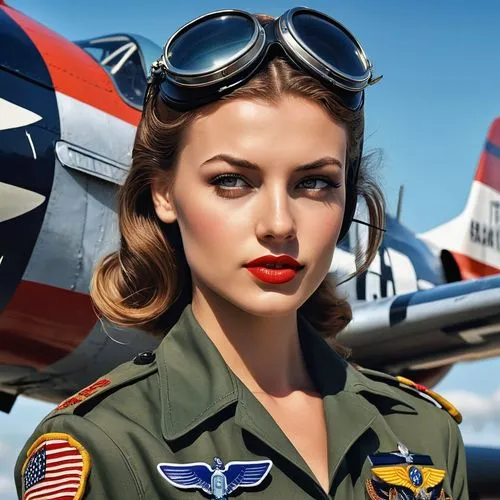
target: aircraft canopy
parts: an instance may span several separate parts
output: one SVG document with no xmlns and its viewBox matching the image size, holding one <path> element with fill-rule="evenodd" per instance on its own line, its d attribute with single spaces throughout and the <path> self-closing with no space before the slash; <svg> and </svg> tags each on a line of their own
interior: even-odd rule
<svg viewBox="0 0 500 500">
<path fill-rule="evenodd" d="M 135 107 L 142 108 L 143 99 L 147 84 L 147 77 L 151 65 L 162 53 L 162 48 L 143 36 L 134 34 L 115 34 L 73 42 L 92 56 L 108 73 L 112 78 L 122 98 Z"/>
</svg>

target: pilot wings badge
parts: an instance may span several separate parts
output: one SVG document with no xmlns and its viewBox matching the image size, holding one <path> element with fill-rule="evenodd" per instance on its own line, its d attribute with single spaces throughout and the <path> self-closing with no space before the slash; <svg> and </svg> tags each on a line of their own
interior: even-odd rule
<svg viewBox="0 0 500 500">
<path fill-rule="evenodd" d="M 178 488 L 185 489 L 200 489 L 209 494 L 216 500 L 224 500 L 239 487 L 254 487 L 260 485 L 270 471 L 272 464 L 271 460 L 253 461 L 232 461 L 225 466 L 221 458 L 215 457 L 212 467 L 202 462 L 184 464 L 164 463 L 158 464 L 157 468 L 159 472 L 169 483 Z"/>
<path fill-rule="evenodd" d="M 443 486 L 446 471 L 432 467 L 433 463 L 430 456 L 410 453 L 407 447 L 400 443 L 398 446 L 399 452 L 383 453 L 378 453 L 368 456 L 372 464 L 372 478 L 366 481 L 366 488 L 370 499 L 375 500 L 451 500 L 450 496 L 445 493 Z"/>
</svg>

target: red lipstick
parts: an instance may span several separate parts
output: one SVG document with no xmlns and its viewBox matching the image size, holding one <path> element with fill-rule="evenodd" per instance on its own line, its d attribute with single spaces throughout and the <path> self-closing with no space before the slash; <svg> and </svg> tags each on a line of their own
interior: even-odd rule
<svg viewBox="0 0 500 500">
<path fill-rule="evenodd" d="M 244 267 L 258 279 L 267 283 L 276 284 L 281 284 L 292 280 L 295 276 L 304 266 L 290 256 L 286 255 L 278 256 L 267 255 L 254 260 L 246 264 Z"/>
</svg>

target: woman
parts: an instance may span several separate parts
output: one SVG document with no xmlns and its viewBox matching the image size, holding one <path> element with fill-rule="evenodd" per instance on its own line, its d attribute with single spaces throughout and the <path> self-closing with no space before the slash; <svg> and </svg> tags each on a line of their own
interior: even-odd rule
<svg viewBox="0 0 500 500">
<path fill-rule="evenodd" d="M 463 444 L 452 417 L 394 378 L 371 372 L 367 376 L 346 362 L 346 351 L 333 340 L 351 318 L 348 304 L 337 296 L 327 276 L 336 244 L 349 230 L 358 194 L 366 198 L 371 224 L 363 269 L 377 252 L 384 216 L 382 196 L 361 165 L 364 89 L 375 81 L 371 66 L 355 38 L 337 22 L 316 11 L 300 8 L 285 12 L 278 20 L 237 11 L 213 12 L 186 25 L 167 42 L 163 57 L 154 65 L 133 152 L 133 166 L 119 194 L 120 249 L 98 265 L 92 284 L 92 297 L 105 318 L 124 326 L 137 326 L 165 338 L 155 353 L 144 353 L 66 401 L 40 424 L 17 460 L 16 478 L 19 494 L 26 498 L 151 499 L 226 498 L 234 494 L 252 498 L 467 498 Z"/>
</svg>

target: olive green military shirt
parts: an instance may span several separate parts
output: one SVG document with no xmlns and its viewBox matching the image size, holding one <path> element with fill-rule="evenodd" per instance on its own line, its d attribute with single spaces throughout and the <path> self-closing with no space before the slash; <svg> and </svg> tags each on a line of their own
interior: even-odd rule
<svg viewBox="0 0 500 500">
<path fill-rule="evenodd" d="M 186 480 L 185 470 L 167 480 L 158 464 L 201 464 L 190 477 L 200 470 L 212 470 L 216 456 L 224 466 L 231 462 L 272 461 L 270 471 L 257 486 L 237 488 L 232 494 L 242 499 L 346 499 L 389 498 L 389 486 L 383 490 L 384 484 L 408 484 L 407 468 L 411 466 L 412 456 L 428 456 L 432 469 L 422 469 L 426 480 L 433 479 L 433 470 L 438 469 L 444 477 L 442 498 L 468 499 L 464 448 L 457 425 L 450 415 L 413 389 L 402 389 L 394 378 L 376 372 L 361 373 L 335 353 L 305 319 L 299 318 L 300 340 L 306 365 L 323 399 L 327 425 L 330 489 L 327 496 L 306 463 L 267 411 L 238 378 L 231 372 L 215 346 L 199 325 L 188 305 L 177 323 L 162 342 L 155 353 L 145 354 L 115 369 L 91 390 L 82 390 L 80 395 L 48 415 L 36 429 L 21 452 L 15 468 L 15 480 L 20 499 L 27 488 L 48 487 L 37 481 L 32 445 L 42 443 L 51 436 L 69 436 L 81 445 L 80 454 L 85 457 L 83 474 L 75 499 L 169 499 L 192 500 L 212 497 L 214 485 L 204 482 L 206 494 L 199 488 L 174 486 Z M 389 464 L 377 478 L 382 496 L 378 497 L 372 486 L 373 470 L 381 460 Z M 55 481 L 54 495 L 46 498 L 59 498 Z"/>
</svg>

